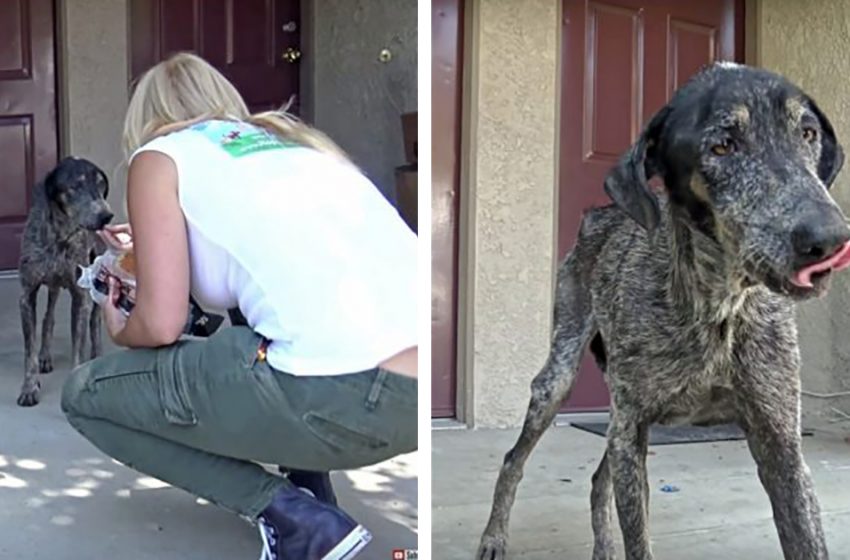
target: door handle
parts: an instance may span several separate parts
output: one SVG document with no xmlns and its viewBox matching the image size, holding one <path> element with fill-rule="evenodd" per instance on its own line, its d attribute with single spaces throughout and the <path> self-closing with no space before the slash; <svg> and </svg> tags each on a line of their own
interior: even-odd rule
<svg viewBox="0 0 850 560">
<path fill-rule="evenodd" d="M 281 59 L 291 64 L 295 63 L 297 61 L 301 58 L 301 51 L 296 48 L 288 47 L 284 51 L 281 55 Z"/>
</svg>

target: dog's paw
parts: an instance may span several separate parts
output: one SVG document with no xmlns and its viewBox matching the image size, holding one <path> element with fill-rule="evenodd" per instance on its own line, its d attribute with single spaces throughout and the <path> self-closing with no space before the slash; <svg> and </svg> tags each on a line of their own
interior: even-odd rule
<svg viewBox="0 0 850 560">
<path fill-rule="evenodd" d="M 25 386 L 22 390 L 17 400 L 17 405 L 24 407 L 29 407 L 37 405 L 40 399 L 40 383 L 36 382 L 31 384 L 25 384 Z"/>
<path fill-rule="evenodd" d="M 485 534 L 482 538 L 475 560 L 506 560 L 507 540 L 504 535 L 489 535 Z"/>
<path fill-rule="evenodd" d="M 39 371 L 42 373 L 49 373 L 53 371 L 52 357 L 48 357 L 40 358 L 39 361 Z"/>
<path fill-rule="evenodd" d="M 592 560 L 616 560 L 616 553 L 613 544 L 609 547 L 597 547 L 595 546 L 593 551 Z"/>
</svg>

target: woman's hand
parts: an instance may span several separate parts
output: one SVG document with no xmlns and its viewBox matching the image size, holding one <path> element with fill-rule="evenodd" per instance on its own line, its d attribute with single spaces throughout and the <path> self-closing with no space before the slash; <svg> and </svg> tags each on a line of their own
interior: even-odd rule
<svg viewBox="0 0 850 560">
<path fill-rule="evenodd" d="M 110 247 L 122 252 L 132 250 L 133 246 L 132 235 L 132 231 L 129 223 L 120 224 L 107 225 L 101 230 L 97 232 L 101 239 Z"/>
<path fill-rule="evenodd" d="M 117 338 L 120 332 L 124 330 L 128 319 L 117 305 L 117 301 L 120 294 L 119 285 L 117 280 L 110 276 L 109 279 L 109 289 L 108 298 L 104 301 L 103 306 L 104 321 L 108 334 L 113 341 L 117 342 Z"/>
</svg>

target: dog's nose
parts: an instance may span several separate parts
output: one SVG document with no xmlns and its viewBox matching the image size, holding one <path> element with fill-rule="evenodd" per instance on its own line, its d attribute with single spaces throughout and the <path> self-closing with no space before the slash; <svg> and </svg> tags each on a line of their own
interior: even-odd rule
<svg viewBox="0 0 850 560">
<path fill-rule="evenodd" d="M 114 214 L 110 212 L 101 212 L 98 217 L 98 222 L 99 226 L 98 229 L 101 229 L 111 221 L 114 216 Z"/>
<path fill-rule="evenodd" d="M 792 230 L 792 244 L 794 251 L 794 269 L 799 270 L 809 265 L 823 261 L 833 255 L 850 240 L 850 230 L 841 213 L 836 210 L 821 215 L 803 220 Z"/>
</svg>

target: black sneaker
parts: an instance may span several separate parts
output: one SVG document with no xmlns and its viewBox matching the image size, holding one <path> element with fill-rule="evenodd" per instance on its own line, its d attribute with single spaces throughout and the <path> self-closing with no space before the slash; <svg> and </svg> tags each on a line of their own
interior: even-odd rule
<svg viewBox="0 0 850 560">
<path fill-rule="evenodd" d="M 286 476 L 288 480 L 296 486 L 309 491 L 315 498 L 322 502 L 333 506 L 337 506 L 337 500 L 333 488 L 330 476 L 328 472 L 321 472 L 290 469 L 280 466 L 279 471 Z"/>
<path fill-rule="evenodd" d="M 260 560 L 351 560 L 371 541 L 371 534 L 364 528 L 346 514 L 337 508 L 320 502 L 295 486 L 287 486 L 279 491 L 274 497 L 270 505 L 265 508 L 258 518 L 258 524 L 263 544 L 263 552 Z"/>
</svg>

